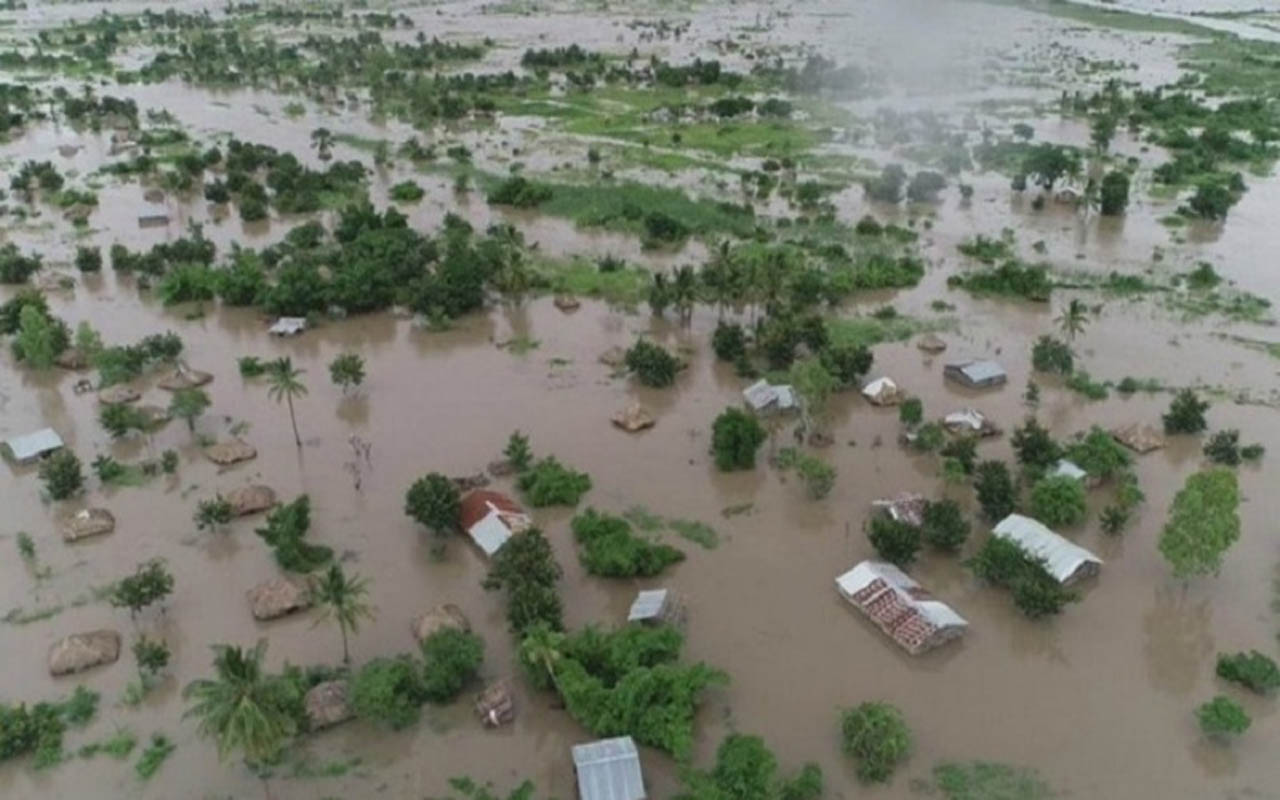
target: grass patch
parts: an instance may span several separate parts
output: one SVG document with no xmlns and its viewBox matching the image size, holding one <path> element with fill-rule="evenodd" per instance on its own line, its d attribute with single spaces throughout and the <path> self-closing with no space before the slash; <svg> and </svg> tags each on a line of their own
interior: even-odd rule
<svg viewBox="0 0 1280 800">
<path fill-rule="evenodd" d="M 26 625 L 49 619 L 59 614 L 65 609 L 61 604 L 40 608 L 36 608 L 29 611 L 21 606 L 11 609 L 0 621 L 13 625 Z"/>
<path fill-rule="evenodd" d="M 139 779 L 146 781 L 155 775 L 168 757 L 176 750 L 176 745 L 162 733 L 153 733 L 148 747 L 144 750 L 135 766 L 135 771 Z"/>
<path fill-rule="evenodd" d="M 705 523 L 698 521 L 676 519 L 668 521 L 668 527 L 678 535 L 701 546 L 706 549 L 711 550 L 715 549 L 719 543 L 719 535 L 715 530 Z"/>
<path fill-rule="evenodd" d="M 363 759 L 359 756 L 344 760 L 332 760 L 319 763 L 313 762 L 309 756 L 305 755 L 292 763 L 288 777 L 298 779 L 319 779 L 343 777 L 363 764 Z"/>
<path fill-rule="evenodd" d="M 554 184 L 552 198 L 539 206 L 542 212 L 556 216 L 566 217 L 585 227 L 597 227 L 642 235 L 650 238 L 673 243 L 684 237 L 678 235 L 664 236 L 655 231 L 654 220 L 660 218 L 677 222 L 686 235 L 703 236 L 719 233 L 727 233 L 744 238 L 754 234 L 757 222 L 751 209 L 731 204 L 692 198 L 678 189 L 626 182 L 612 184 L 580 185 Z"/>
<path fill-rule="evenodd" d="M 118 760 L 123 760 L 131 754 L 137 743 L 137 736 L 127 728 L 120 728 L 112 736 L 100 741 L 84 745 L 79 749 L 78 754 L 81 758 L 92 758 L 101 752 Z"/>
<path fill-rule="evenodd" d="M 634 505 L 622 512 L 622 517 L 639 530 L 643 532 L 656 532 L 666 527 L 667 523 L 663 518 L 651 512 L 643 506 Z"/>
<path fill-rule="evenodd" d="M 934 768 L 933 775 L 937 791 L 947 800 L 1047 800 L 1055 794 L 1035 771 L 992 762 L 975 761 L 964 763 L 943 763 Z"/>
<path fill-rule="evenodd" d="M 599 298 L 614 306 L 635 307 L 645 299 L 652 278 L 646 270 L 630 267 L 602 272 L 594 262 L 581 258 L 567 260 L 537 259 L 534 263 L 534 269 L 538 276 L 537 284 L 554 293 Z"/>
<path fill-rule="evenodd" d="M 1165 18 L 1116 9 L 1080 5 L 1070 2 L 1035 2 L 1031 0 L 980 0 L 988 4 L 1016 8 L 1043 13 L 1056 18 L 1117 30 L 1133 32 L 1177 34 L 1216 37 L 1222 35 L 1209 28 L 1185 20 Z"/>
<path fill-rule="evenodd" d="M 833 346 L 871 346 L 887 342 L 902 341 L 921 333 L 942 331 L 954 327 L 954 321 L 948 318 L 926 321 L 918 320 L 908 316 L 899 315 L 889 318 L 880 318 L 872 316 L 844 317 L 830 318 L 826 323 L 829 340 Z"/>
</svg>

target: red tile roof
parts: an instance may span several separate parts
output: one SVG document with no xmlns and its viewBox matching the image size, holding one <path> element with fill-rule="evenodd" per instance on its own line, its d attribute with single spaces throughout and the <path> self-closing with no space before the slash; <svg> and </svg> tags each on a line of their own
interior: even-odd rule
<svg viewBox="0 0 1280 800">
<path fill-rule="evenodd" d="M 460 525 L 463 530 L 468 530 L 487 516 L 493 508 L 497 508 L 501 513 L 524 514 L 524 510 L 512 499 L 498 492 L 482 489 L 476 489 L 465 495 L 461 500 L 459 519 Z"/>
</svg>

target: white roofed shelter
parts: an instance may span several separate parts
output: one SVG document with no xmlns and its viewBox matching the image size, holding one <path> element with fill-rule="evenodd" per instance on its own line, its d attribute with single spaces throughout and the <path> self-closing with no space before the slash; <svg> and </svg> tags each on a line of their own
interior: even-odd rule
<svg viewBox="0 0 1280 800">
<path fill-rule="evenodd" d="M 64 443 L 58 433 L 51 428 L 45 428 L 35 432 L 11 438 L 4 443 L 6 451 L 16 463 L 24 465 L 30 464 L 51 453 L 63 447 Z"/>
<path fill-rule="evenodd" d="M 647 797 L 637 748 L 630 735 L 573 746 L 572 753 L 580 800 L 643 800 Z"/>
<path fill-rule="evenodd" d="M 1103 562 L 1097 556 L 1054 532 L 1036 520 L 1016 514 L 1011 514 L 996 525 L 993 531 L 994 535 L 1017 543 L 1030 555 L 1044 559 L 1048 572 L 1064 585 L 1098 573 Z"/>
</svg>

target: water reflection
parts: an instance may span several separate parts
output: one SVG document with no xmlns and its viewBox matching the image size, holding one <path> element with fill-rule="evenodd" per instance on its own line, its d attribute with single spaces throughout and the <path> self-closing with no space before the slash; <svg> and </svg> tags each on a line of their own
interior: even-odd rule
<svg viewBox="0 0 1280 800">
<path fill-rule="evenodd" d="M 1145 638 L 1143 649 L 1149 681 L 1156 689 L 1180 698 L 1186 698 L 1203 678 L 1214 643 L 1209 631 L 1210 608 L 1208 599 L 1193 599 L 1187 585 L 1166 581 L 1156 587 L 1153 606 L 1143 616 L 1142 627 Z"/>
</svg>

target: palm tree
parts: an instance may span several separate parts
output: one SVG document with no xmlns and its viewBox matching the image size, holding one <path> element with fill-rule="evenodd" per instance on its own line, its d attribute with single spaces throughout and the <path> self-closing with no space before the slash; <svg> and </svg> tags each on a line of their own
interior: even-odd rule
<svg viewBox="0 0 1280 800">
<path fill-rule="evenodd" d="M 323 127 L 312 130 L 311 134 L 311 140 L 312 146 L 316 148 L 319 159 L 327 161 L 331 158 L 331 148 L 333 141 L 333 133 L 326 128 Z"/>
<path fill-rule="evenodd" d="M 1087 306 L 1080 299 L 1072 299 L 1067 307 L 1056 321 L 1069 340 L 1074 341 L 1075 336 L 1084 332 L 1088 314 Z"/>
<path fill-rule="evenodd" d="M 296 733 L 296 723 L 287 708 L 300 700 L 292 683 L 266 674 L 262 667 L 267 645 L 265 640 L 259 640 L 255 647 L 247 651 L 235 646 L 214 645 L 214 677 L 195 680 L 185 687 L 183 696 L 193 702 L 183 716 L 199 719 L 198 734 L 214 740 L 221 760 L 234 750 L 239 750 L 249 766 L 268 764 L 278 756 L 287 738 Z"/>
<path fill-rule="evenodd" d="M 348 638 L 348 628 L 353 633 L 358 633 L 358 626 L 361 619 L 373 620 L 374 612 L 365 602 L 368 592 L 368 580 L 357 575 L 348 578 L 338 564 L 333 564 L 317 586 L 315 598 L 320 611 L 316 625 L 331 618 L 336 620 L 342 635 L 344 663 L 349 663 Z"/>
<path fill-rule="evenodd" d="M 526 664 L 541 666 L 545 671 L 553 684 L 559 692 L 559 685 L 556 673 L 556 666 L 563 657 L 562 648 L 566 637 L 562 632 L 554 630 L 546 622 L 539 622 L 529 628 L 520 646 L 521 657 Z"/>
<path fill-rule="evenodd" d="M 283 357 L 268 364 L 267 372 L 269 397 L 278 402 L 282 399 L 287 402 L 296 443 L 299 449 L 302 445 L 296 422 L 293 400 L 294 396 L 304 396 L 308 393 L 299 376 L 305 371 L 294 368 L 290 357 Z"/>
<path fill-rule="evenodd" d="M 685 265 L 677 269 L 672 286 L 674 303 L 679 311 L 683 324 L 689 324 L 697 298 L 697 275 L 692 266 Z"/>
</svg>

